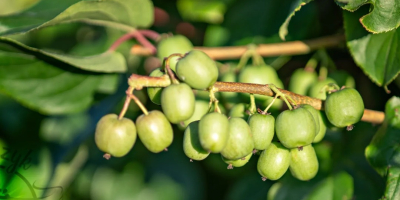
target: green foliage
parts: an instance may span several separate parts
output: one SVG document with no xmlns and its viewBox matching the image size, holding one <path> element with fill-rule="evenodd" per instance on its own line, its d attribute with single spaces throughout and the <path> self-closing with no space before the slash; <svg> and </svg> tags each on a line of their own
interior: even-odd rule
<svg viewBox="0 0 400 200">
<path fill-rule="evenodd" d="M 288 29 L 289 23 L 291 19 L 295 14 L 295 13 L 301 9 L 301 7 L 305 5 L 311 1 L 313 0 L 296 0 L 296 1 L 292 3 L 291 8 L 292 12 L 289 14 L 284 23 L 280 26 L 279 31 L 279 37 L 283 40 L 285 40 L 285 37 L 288 33 Z"/>
<path fill-rule="evenodd" d="M 389 199 L 397 199 L 399 194 L 399 176 L 400 164 L 399 160 L 400 156 L 399 146 L 400 136 L 399 138 L 400 128 L 400 120 L 398 112 L 400 107 L 400 99 L 397 97 L 393 97 L 387 102 L 385 111 L 386 115 L 384 123 L 380 127 L 371 142 L 367 147 L 365 151 L 365 154 L 369 162 L 380 175 L 386 177 L 386 190 L 384 196 Z"/>
<path fill-rule="evenodd" d="M 105 26 L 120 29 L 127 30 L 139 27 L 141 28 L 150 26 L 153 22 L 153 9 L 152 2 L 148 0 L 117 0 L 95 1 L 80 1 L 75 4 L 76 0 L 61 1 L 62 3 L 51 1 L 53 0 L 44 0 L 27 11 L 14 15 L 1 17 L 0 20 L 6 22 L 5 28 L 1 29 L 0 34 L 5 35 L 15 33 L 21 33 L 49 26 L 58 25 L 56 24 L 75 22 L 81 22 Z M 37 13 L 39 14 L 32 17 L 32 15 Z M 49 9 L 49 13 L 45 11 Z"/>
<path fill-rule="evenodd" d="M 382 33 L 390 31 L 400 26 L 400 1 L 396 0 L 336 0 L 339 5 L 344 9 L 353 12 L 360 8 L 362 6 L 366 4 L 372 4 L 369 5 L 371 9 L 369 13 L 361 17 L 359 21 L 360 21 L 366 30 L 373 33 Z"/>
<path fill-rule="evenodd" d="M 106 52 L 98 55 L 82 57 L 61 54 L 49 52 L 31 47 L 25 45 L 21 43 L 11 39 L 4 37 L 0 37 L 0 45 L 2 44 L 6 45 L 6 47 L 15 49 L 22 53 L 29 54 L 41 60 L 51 62 L 55 60 L 80 69 L 87 71 L 96 72 L 117 73 L 126 72 L 127 69 L 125 59 L 120 52 Z"/>
<path fill-rule="evenodd" d="M 398 57 L 400 50 L 400 30 L 396 29 L 384 33 L 376 34 L 368 33 L 357 20 L 359 16 L 365 14 L 367 10 L 364 7 L 353 13 L 345 11 L 343 12 L 344 16 L 344 24 L 346 32 L 347 44 L 352 55 L 355 61 L 361 68 L 377 85 L 385 87 L 395 79 L 400 71 L 400 61 Z"/>
</svg>

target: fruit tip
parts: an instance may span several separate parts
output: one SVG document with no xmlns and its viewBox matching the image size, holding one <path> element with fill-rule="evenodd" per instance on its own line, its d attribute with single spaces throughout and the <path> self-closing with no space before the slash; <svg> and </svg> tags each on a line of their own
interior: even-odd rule
<svg viewBox="0 0 400 200">
<path fill-rule="evenodd" d="M 260 178 L 263 180 L 261 181 L 266 181 L 268 179 L 265 177 Z"/>
<path fill-rule="evenodd" d="M 232 164 L 229 164 L 227 168 L 228 169 L 233 169 L 233 168 Z"/>
<path fill-rule="evenodd" d="M 103 155 L 103 159 L 104 157 L 107 161 L 108 160 L 112 157 L 111 156 L 109 153 L 106 153 Z"/>
<path fill-rule="evenodd" d="M 349 131 L 353 130 L 354 126 L 355 125 L 350 125 L 346 127 L 346 130 Z"/>
</svg>

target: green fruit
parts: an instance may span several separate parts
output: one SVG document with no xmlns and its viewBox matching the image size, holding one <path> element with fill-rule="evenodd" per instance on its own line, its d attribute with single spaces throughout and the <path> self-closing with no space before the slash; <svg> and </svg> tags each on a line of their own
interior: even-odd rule
<svg viewBox="0 0 400 200">
<path fill-rule="evenodd" d="M 353 77 L 345 71 L 341 70 L 339 70 L 328 74 L 328 78 L 329 77 L 333 79 L 334 79 L 339 86 L 344 86 L 352 88 L 355 88 L 355 81 Z"/>
<path fill-rule="evenodd" d="M 331 83 L 332 83 L 336 84 L 335 80 L 334 80 L 330 78 L 326 78 L 325 80 L 319 81 L 313 84 L 310 89 L 309 94 L 310 97 L 317 98 L 324 100 L 326 99 L 326 90 L 325 92 L 324 87 Z"/>
<path fill-rule="evenodd" d="M 214 60 L 213 60 L 206 54 L 202 51 L 198 50 L 192 50 L 182 58 L 178 62 L 176 68 L 176 73 L 179 79 L 183 81 L 193 88 L 198 89 L 206 89 L 211 86 L 217 81 L 218 75 L 218 69 L 216 64 Z"/>
<path fill-rule="evenodd" d="M 229 108 L 240 102 L 240 99 L 238 93 L 234 92 L 221 92 L 221 95 L 224 101 L 224 103 L 228 103 L 229 104 Z M 232 72 L 228 72 L 224 74 L 223 74 L 220 80 L 220 81 L 225 82 L 237 82 L 237 77 L 236 73 Z"/>
<path fill-rule="evenodd" d="M 238 117 L 243 119 L 247 119 L 249 115 L 246 113 L 246 109 L 247 110 L 249 106 L 248 105 L 243 103 L 239 103 L 232 107 L 229 113 L 229 116 L 232 117 Z"/>
<path fill-rule="evenodd" d="M 248 121 L 251 131 L 253 135 L 254 144 L 254 148 L 258 150 L 263 150 L 267 148 L 271 143 L 274 135 L 275 125 L 275 119 L 272 115 L 268 115 L 260 114 L 256 113 L 249 117 Z"/>
<path fill-rule="evenodd" d="M 310 105 L 306 104 L 302 104 L 304 105 L 299 105 L 304 108 L 312 114 L 316 127 L 316 136 L 320 131 L 320 115 L 319 111 L 315 109 L 315 108 Z"/>
<path fill-rule="evenodd" d="M 200 120 L 204 115 L 208 113 L 209 107 L 209 103 L 205 101 L 201 100 L 196 100 L 195 102 L 195 106 L 193 115 L 188 119 L 184 121 L 183 122 L 178 124 L 180 127 L 185 128 L 192 122 L 195 121 Z"/>
<path fill-rule="evenodd" d="M 254 142 L 250 128 L 246 121 L 241 118 L 234 117 L 229 119 L 229 135 L 227 143 L 225 147 L 221 152 L 222 156 L 228 159 L 233 160 L 239 159 L 244 157 L 253 151 L 254 147 Z"/>
<path fill-rule="evenodd" d="M 260 66 L 247 66 L 241 70 L 239 76 L 238 81 L 244 83 L 266 84 L 274 84 L 276 87 L 284 89 L 283 84 L 281 80 L 279 78 L 275 70 L 275 69 L 270 66 L 266 65 L 262 65 Z M 262 95 L 254 95 L 256 99 L 256 100 L 260 101 L 264 103 L 264 105 L 268 105 L 271 102 L 273 98 L 268 96 Z M 275 101 L 273 107 L 278 109 L 282 106 L 282 101 Z M 246 97 L 249 97 L 249 94 L 245 93 L 242 94 Z"/>
<path fill-rule="evenodd" d="M 263 151 L 260 156 L 258 160 L 257 167 L 257 169 L 260 175 L 265 179 L 273 180 L 277 180 L 283 176 L 288 169 L 289 168 L 290 160 L 290 151 L 279 143 L 277 142 L 272 142 L 268 147 L 268 148 Z"/>
<path fill-rule="evenodd" d="M 329 94 L 325 102 L 325 112 L 329 122 L 338 127 L 343 127 L 350 126 L 360 121 L 363 115 L 364 111 L 364 105 L 363 100 L 361 96 L 358 91 L 352 88 L 346 88 Z"/>
<path fill-rule="evenodd" d="M 277 87 L 279 88 L 283 88 L 283 84 L 281 80 L 279 78 L 275 70 L 275 69 L 270 66 L 266 65 L 263 65 L 259 66 L 247 66 L 241 70 L 239 76 L 238 81 L 244 83 L 266 84 L 273 84 Z M 256 98 L 260 100 L 266 100 L 272 97 L 270 97 L 263 95 L 255 95 Z"/>
<path fill-rule="evenodd" d="M 185 130 L 183 140 L 183 148 L 185 155 L 191 159 L 196 160 L 202 160 L 206 158 L 210 153 L 202 148 L 199 138 L 199 121 L 194 121 L 189 124 Z"/>
<path fill-rule="evenodd" d="M 279 114 L 276 120 L 276 134 L 280 142 L 287 148 L 293 148 L 305 146 L 311 144 L 314 139 L 316 135 L 316 128 L 315 121 L 311 113 L 304 108 L 300 107 L 292 110 L 286 110 Z"/>
<path fill-rule="evenodd" d="M 254 153 L 249 153 L 248 155 L 242 158 L 233 160 L 229 159 L 226 158 L 221 155 L 222 160 L 227 164 L 228 164 L 228 169 L 233 169 L 233 167 L 241 167 L 248 163 L 248 162 L 252 156 L 253 154 Z"/>
<path fill-rule="evenodd" d="M 326 117 L 323 111 L 318 111 L 319 115 L 318 120 L 319 120 L 320 128 L 319 132 L 318 132 L 313 141 L 313 143 L 317 143 L 321 141 L 324 137 L 326 133 L 327 128 L 327 124 L 328 122 Z"/>
<path fill-rule="evenodd" d="M 307 71 L 303 69 L 299 69 L 295 70 L 291 77 L 289 84 L 289 90 L 292 92 L 303 95 L 306 95 L 311 85 L 317 81 L 317 74 L 314 72 Z"/>
<path fill-rule="evenodd" d="M 158 43 L 157 48 L 157 57 L 163 62 L 164 58 L 169 56 L 172 54 L 177 53 L 184 54 L 192 50 L 193 46 L 191 42 L 185 37 L 181 35 L 174 35 L 176 36 L 169 37 L 162 40 Z M 174 71 L 175 71 L 176 65 L 178 61 L 179 57 L 175 56 L 176 57 L 172 57 L 169 61 L 170 68 Z"/>
<path fill-rule="evenodd" d="M 107 114 L 101 118 L 97 124 L 95 134 L 95 142 L 98 148 L 102 151 L 111 155 L 115 157 L 121 157 L 127 154 L 132 148 L 137 138 L 137 134 L 135 125 L 131 120 L 126 118 L 118 119 L 118 116 L 115 114 Z"/>
<path fill-rule="evenodd" d="M 148 115 L 143 114 L 137 118 L 136 123 L 137 127 L 138 135 L 140 139 L 146 148 L 153 153 L 157 153 L 162 151 L 168 147 L 172 143 L 173 139 L 173 132 L 172 127 L 168 120 L 163 113 L 157 110 L 149 111 Z"/>
<path fill-rule="evenodd" d="M 161 97 L 162 89 L 164 88 L 158 87 L 148 87 L 147 90 L 148 95 L 151 101 L 156 104 L 159 105 L 161 105 Z M 161 71 L 161 68 L 156 68 L 151 72 L 149 76 L 152 77 L 160 77 L 164 75 L 164 72 Z"/>
<path fill-rule="evenodd" d="M 199 123 L 199 137 L 202 147 L 207 150 L 214 153 L 218 153 L 222 151 L 226 145 L 228 140 L 229 134 L 229 123 L 228 118 L 224 115 L 216 112 L 212 112 L 207 114 L 202 117 Z"/>
<path fill-rule="evenodd" d="M 311 144 L 306 146 L 304 146 L 302 150 L 296 149 L 291 149 L 290 152 L 291 159 L 289 168 L 293 176 L 298 179 L 303 181 L 312 179 L 316 175 L 318 171 L 319 165 L 315 151 Z"/>
<path fill-rule="evenodd" d="M 192 90 L 188 85 L 184 83 L 178 84 L 173 84 L 163 89 L 161 96 L 161 106 L 164 113 L 168 120 L 172 123 L 178 123 L 187 120 L 193 115 L 195 107 L 195 98 L 194 94 Z"/>
</svg>

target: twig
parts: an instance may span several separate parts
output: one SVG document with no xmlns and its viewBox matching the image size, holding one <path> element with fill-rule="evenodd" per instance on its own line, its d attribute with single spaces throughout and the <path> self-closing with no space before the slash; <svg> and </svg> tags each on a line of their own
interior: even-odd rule
<svg viewBox="0 0 400 200">
<path fill-rule="evenodd" d="M 148 41 L 143 35 L 142 33 L 144 30 L 139 31 L 135 30 L 135 31 L 127 33 L 119 38 L 112 44 L 108 50 L 109 51 L 114 51 L 124 42 L 130 39 L 135 38 L 144 48 L 148 49 L 151 54 L 155 54 L 157 50 L 155 46 Z M 147 33 L 146 31 L 145 33 Z"/>
<path fill-rule="evenodd" d="M 337 46 L 345 40 L 344 35 L 331 35 L 333 36 L 328 36 L 305 41 L 295 41 L 278 43 L 270 44 L 262 44 L 257 46 L 256 51 L 258 54 L 264 57 L 268 57 L 286 55 L 293 55 L 306 54 L 312 51 L 317 49 Z M 232 46 L 228 47 L 194 47 L 194 49 L 201 50 L 210 56 L 213 60 L 222 60 L 237 59 L 241 57 L 246 50 L 248 50 L 248 46 Z M 146 48 L 142 48 L 134 47 L 130 49 L 132 54 L 147 56 L 155 54 Z"/>
<path fill-rule="evenodd" d="M 268 84 L 236 83 L 238 82 L 217 82 L 213 85 L 213 89 L 217 92 L 233 92 L 255 94 L 264 95 L 273 97 L 276 95 L 270 88 Z M 166 87 L 172 83 L 168 80 L 168 76 L 160 77 L 152 77 L 144 76 L 133 74 L 129 79 L 129 84 L 135 88 L 140 89 L 143 87 Z M 282 89 L 277 88 L 283 94 L 289 97 L 293 100 L 295 104 L 308 104 L 312 106 L 318 110 L 323 110 L 323 103 L 325 102 L 319 99 L 301 95 Z M 385 115 L 383 112 L 365 109 L 364 114 L 361 120 L 365 122 L 369 122 L 375 124 L 381 124 L 384 120 Z"/>
</svg>

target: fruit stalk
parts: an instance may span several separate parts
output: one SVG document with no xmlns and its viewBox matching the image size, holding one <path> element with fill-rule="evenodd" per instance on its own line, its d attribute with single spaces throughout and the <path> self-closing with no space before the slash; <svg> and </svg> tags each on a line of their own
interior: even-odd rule
<svg viewBox="0 0 400 200">
<path fill-rule="evenodd" d="M 270 96 L 272 97 L 276 94 L 270 89 L 268 84 L 255 84 L 249 83 L 227 82 L 216 82 L 213 87 L 216 92 L 230 92 L 249 93 Z M 151 77 L 134 74 L 132 74 L 128 81 L 129 85 L 134 88 L 138 90 L 142 89 L 144 87 L 166 87 L 172 83 L 167 76 L 159 77 Z M 319 110 L 323 109 L 323 103 L 325 102 L 319 99 L 301 95 L 285 90 L 278 88 L 279 91 L 293 99 L 293 102 L 297 104 L 308 104 Z M 361 121 L 368 122 L 375 124 L 381 124 L 384 120 L 385 115 L 383 112 L 365 109 L 363 116 Z"/>
<path fill-rule="evenodd" d="M 126 93 L 126 99 L 124 103 L 124 105 L 118 117 L 118 119 L 122 119 L 124 116 L 129 106 L 131 99 L 135 100 L 134 101 L 142 111 L 145 115 L 148 115 L 148 112 L 144 105 L 143 105 L 137 97 L 133 95 L 133 92 L 134 88 L 130 86 L 127 90 Z"/>
<path fill-rule="evenodd" d="M 121 44 L 127 40 L 134 38 L 144 47 L 149 50 L 152 54 L 155 54 L 157 51 L 156 47 L 147 40 L 143 35 L 143 31 L 139 31 L 135 30 L 124 35 L 119 38 L 109 47 L 108 51 L 115 51 L 119 46 Z M 148 34 L 147 32 L 144 33 Z M 149 33 L 151 33 L 150 31 Z M 152 36 L 154 36 L 153 34 Z"/>
<path fill-rule="evenodd" d="M 170 67 L 169 62 L 172 57 L 178 57 L 182 58 L 183 56 L 182 54 L 176 53 L 175 54 L 171 54 L 171 55 L 165 58 L 165 69 L 167 72 L 169 76 L 172 81 L 172 83 L 177 84 L 179 84 L 179 82 L 176 78 Z"/>
<path fill-rule="evenodd" d="M 321 48 L 336 47 L 343 42 L 345 38 L 344 35 L 333 35 L 305 41 L 295 41 L 279 43 L 269 44 L 262 44 L 257 46 L 256 50 L 258 54 L 264 57 L 268 57 L 285 55 L 294 55 L 307 54 L 314 50 L 320 49 Z M 194 49 L 200 50 L 204 52 L 209 55 L 212 59 L 217 60 L 224 60 L 237 59 L 242 57 L 243 53 L 248 50 L 248 46 L 233 46 L 229 47 L 194 47 Z M 147 48 L 139 48 L 135 46 L 132 48 L 130 53 L 138 55 L 148 56 L 154 54 Z"/>
</svg>

